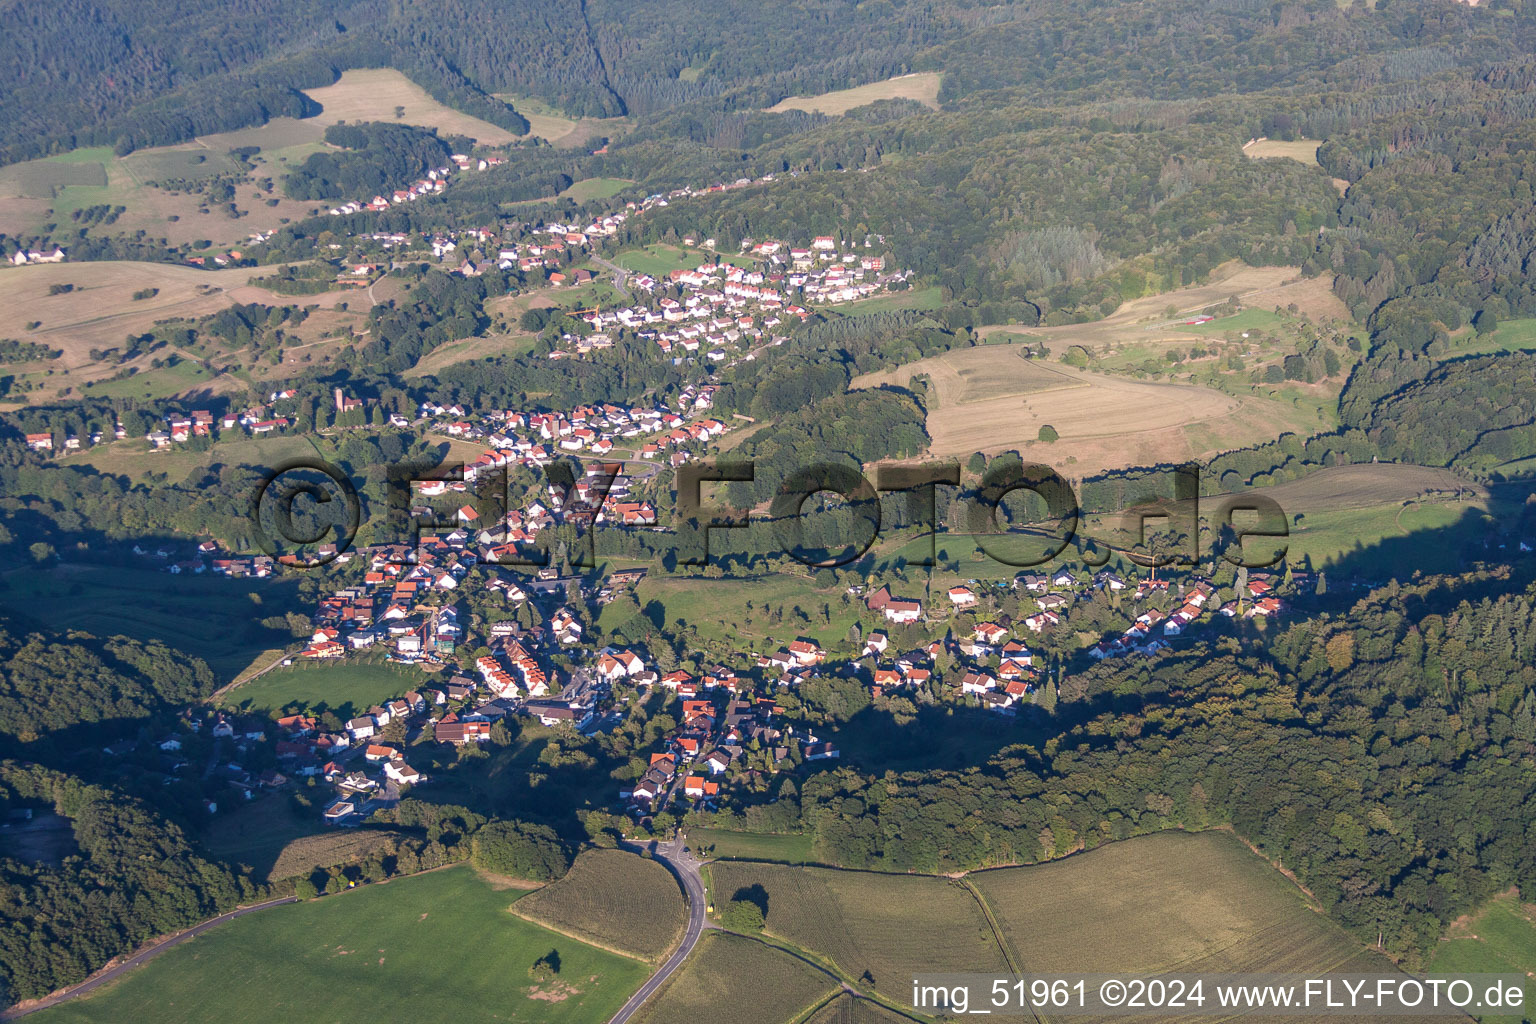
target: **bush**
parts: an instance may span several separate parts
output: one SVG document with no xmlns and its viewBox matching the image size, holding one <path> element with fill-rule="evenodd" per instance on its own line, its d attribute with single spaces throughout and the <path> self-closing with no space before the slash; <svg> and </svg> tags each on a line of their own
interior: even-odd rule
<svg viewBox="0 0 1536 1024">
<path fill-rule="evenodd" d="M 762 910 L 756 903 L 745 899 L 738 899 L 729 901 L 721 915 L 721 922 L 726 928 L 741 932 L 756 932 L 762 930 L 765 922 Z"/>
<path fill-rule="evenodd" d="M 1052 425 L 1046 424 L 1040 427 L 1038 434 L 1038 439 L 1044 442 L 1051 443 L 1059 440 L 1059 434 Z"/>
<path fill-rule="evenodd" d="M 495 874 L 536 881 L 548 881 L 562 876 L 569 867 L 569 856 L 554 832 L 547 827 L 514 821 L 496 821 L 488 824 L 475 833 L 472 842 L 472 862 L 481 869 Z"/>
</svg>

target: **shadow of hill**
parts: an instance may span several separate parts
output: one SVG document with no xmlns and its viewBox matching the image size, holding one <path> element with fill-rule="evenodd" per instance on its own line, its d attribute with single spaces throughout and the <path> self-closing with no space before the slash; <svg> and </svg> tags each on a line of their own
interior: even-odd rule
<svg viewBox="0 0 1536 1024">
<path fill-rule="evenodd" d="M 1336 580 L 1358 590 L 1382 584 L 1392 579 L 1409 580 L 1417 573 L 1427 574 L 1457 572 L 1479 563 L 1500 563 L 1520 559 L 1519 541 L 1533 534 L 1526 511 L 1526 499 L 1536 492 L 1529 480 L 1491 483 L 1486 508 L 1468 507 L 1447 526 L 1416 530 L 1402 536 L 1382 538 L 1370 544 L 1361 544 L 1321 568 L 1327 573 L 1331 587 Z"/>
</svg>

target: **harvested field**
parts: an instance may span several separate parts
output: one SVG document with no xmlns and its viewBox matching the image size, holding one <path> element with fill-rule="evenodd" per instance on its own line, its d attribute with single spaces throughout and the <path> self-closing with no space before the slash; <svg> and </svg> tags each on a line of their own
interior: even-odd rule
<svg viewBox="0 0 1536 1024">
<path fill-rule="evenodd" d="M 485 145 L 504 145 L 518 138 L 507 130 L 449 108 L 434 99 L 402 73 L 390 68 L 348 70 L 333 85 L 304 91 L 324 109 L 313 119 L 321 124 L 368 121 L 396 122 L 437 129 L 443 135 L 465 135 Z M 396 106 L 404 108 L 404 116 L 396 118 Z"/>
<path fill-rule="evenodd" d="M 685 906 L 677 882 L 663 865 L 622 850 L 593 850 L 582 853 L 565 876 L 518 901 L 512 908 L 515 914 L 559 932 L 572 935 L 599 947 L 658 962 L 679 942 L 686 920 Z"/>
<path fill-rule="evenodd" d="M 852 380 L 851 388 L 865 388 L 888 384 L 904 387 L 911 376 L 922 374 L 928 376 L 936 388 L 939 407 L 977 404 L 1000 398 L 1015 397 L 1063 388 L 1078 388 L 1089 386 L 1071 374 L 1043 361 L 1022 358 L 1023 349 L 1004 346 L 984 346 L 950 351 L 891 370 L 862 375 Z"/>
<path fill-rule="evenodd" d="M 700 1021 L 727 1018 L 734 1024 L 784 1024 L 811 1010 L 837 990 L 835 979 L 814 967 L 758 941 L 718 932 L 706 932 L 684 966 L 641 1010 L 637 1018 L 642 1024 L 696 1024 Z"/>
<path fill-rule="evenodd" d="M 942 878 L 774 865 L 748 862 L 716 862 L 711 868 L 717 909 L 734 897 L 766 901 L 765 932 L 800 947 L 827 955 L 848 978 L 871 977 L 875 989 L 897 1000 L 909 1000 L 911 974 L 921 971 L 1006 971 L 1007 965 L 975 898 L 961 885 Z"/>
<path fill-rule="evenodd" d="M 1181 461 L 1270 439 L 1286 429 L 1312 433 L 1317 428 L 1292 404 L 1258 395 L 1235 396 L 1197 385 L 1142 381 L 1075 369 L 1061 364 L 1008 358 L 1004 349 L 992 346 L 941 354 L 889 371 L 856 377 L 853 388 L 905 382 L 915 375 L 929 375 L 935 386 L 927 418 L 932 457 L 951 457 L 1018 449 L 1075 477 L 1109 469 Z M 1043 425 L 1053 426 L 1060 440 L 1049 444 L 1037 441 Z"/>
<path fill-rule="evenodd" d="M 118 261 L 38 265 L 0 269 L 0 336 L 40 343 L 63 352 L 46 366 L 56 371 L 44 389 L 23 396 L 30 402 L 47 400 L 68 387 L 78 388 L 113 375 L 125 367 L 112 360 L 93 361 L 90 350 L 120 348 L 128 336 L 147 332 L 158 322 L 178 318 L 196 318 L 241 302 L 311 305 L 327 310 L 345 302 L 363 312 L 373 303 L 366 291 L 334 291 L 311 296 L 285 296 L 247 283 L 252 277 L 273 272 L 270 268 L 207 270 L 180 265 Z M 245 387 L 233 379 L 202 380 L 182 379 L 186 371 L 150 371 L 150 357 L 141 357 L 135 365 L 144 376 L 103 386 L 138 398 L 146 390 L 170 395 L 186 388 L 225 390 Z M 329 313 L 311 318 L 299 335 L 341 325 Z M 73 285 L 72 291 L 50 296 L 53 285 Z M 134 293 L 155 288 L 152 298 L 134 299 Z M 162 376 L 157 382 L 148 380 L 152 372 Z M 35 321 L 41 326 L 29 331 L 27 325 Z M 379 285 L 380 299 L 387 289 Z M 355 320 L 352 314 L 335 314 Z"/>
<path fill-rule="evenodd" d="M 1304 894 L 1229 832 L 1186 833 L 1168 832 L 1124 842 L 1042 865 L 977 872 L 968 877 L 987 903 L 1017 961 L 1027 973 L 1114 971 L 1145 974 L 1170 971 L 1391 972 L 1391 962 L 1369 951 L 1310 906 Z"/>
<path fill-rule="evenodd" d="M 881 100 L 903 98 L 916 100 L 934 109 L 938 109 L 937 98 L 941 80 L 940 74 L 935 71 L 909 74 L 884 81 L 826 93 L 813 97 L 791 96 L 766 109 L 775 113 L 793 110 L 801 110 L 836 115 L 844 114 L 849 110 Z"/>
<path fill-rule="evenodd" d="M 1271 139 L 1263 139 L 1244 146 L 1243 153 L 1251 159 L 1284 158 L 1314 166 L 1318 166 L 1316 156 L 1321 141 L 1303 139 L 1287 141 Z"/>
</svg>

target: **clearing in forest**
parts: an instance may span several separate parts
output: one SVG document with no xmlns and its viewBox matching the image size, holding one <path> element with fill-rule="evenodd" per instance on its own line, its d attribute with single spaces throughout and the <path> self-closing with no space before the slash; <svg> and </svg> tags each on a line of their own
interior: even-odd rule
<svg viewBox="0 0 1536 1024">
<path fill-rule="evenodd" d="M 934 71 L 904 75 L 884 81 L 826 93 L 811 97 L 797 96 L 788 97 L 768 109 L 772 113 L 799 110 L 835 115 L 841 115 L 852 109 L 881 100 L 904 98 L 918 101 L 934 109 L 939 109 L 937 100 L 941 76 Z"/>
<path fill-rule="evenodd" d="M 486 145 L 504 145 L 518 138 L 505 129 L 447 107 L 431 97 L 426 91 L 399 71 L 387 68 L 349 70 L 343 73 L 336 84 L 304 91 L 324 109 L 314 119 L 321 124 L 370 121 L 400 123 L 436 129 L 443 135 L 464 135 Z M 403 108 L 401 115 L 396 117 L 396 108 Z"/>
</svg>

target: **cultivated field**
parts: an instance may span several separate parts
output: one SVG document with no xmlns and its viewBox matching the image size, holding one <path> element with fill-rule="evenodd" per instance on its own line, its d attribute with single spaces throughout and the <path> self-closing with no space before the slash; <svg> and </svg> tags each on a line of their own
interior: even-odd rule
<svg viewBox="0 0 1536 1024">
<path fill-rule="evenodd" d="M 369 121 L 396 122 L 437 129 L 442 135 L 464 135 L 486 145 L 504 145 L 518 138 L 507 130 L 449 108 L 438 102 L 403 74 L 393 68 L 348 70 L 333 85 L 305 91 L 307 95 L 324 108 L 314 119 L 321 124 Z M 403 116 L 396 118 L 396 107 L 404 107 Z"/>
<path fill-rule="evenodd" d="M 225 705 L 249 711 L 272 712 L 296 705 L 311 708 L 326 707 L 344 718 L 354 717 L 386 699 L 393 698 L 425 684 L 425 677 L 419 671 L 382 663 L 347 660 L 333 663 L 296 663 L 291 667 L 274 669 L 227 692 L 223 697 Z"/>
<path fill-rule="evenodd" d="M 1228 832 L 1189 834 L 1169 832 L 1123 842 L 1042 865 L 977 872 L 968 877 L 986 901 L 1015 959 L 1026 973 L 1117 971 L 1123 973 L 1257 971 L 1288 972 L 1391 971 L 1391 962 L 1370 952 L 1311 907 L 1303 893 Z"/>
<path fill-rule="evenodd" d="M 171 950 L 93 996 L 36 1014 L 36 1023 L 148 1021 L 164 1024 L 201 1024 L 215 1019 L 240 1024 L 281 1020 L 298 1024 L 375 1024 L 382 1016 L 402 1020 L 494 1019 L 552 1024 L 587 1024 L 608 1019 L 649 973 L 650 967 L 543 929 L 505 911 L 509 898 L 464 866 L 379 884 L 305 903 L 274 908 L 230 922 Z M 534 979 L 529 968 L 552 950 L 558 954 L 559 971 L 551 981 Z"/>
<path fill-rule="evenodd" d="M 910 999 L 910 978 L 915 971 L 1007 971 L 1007 966 L 985 918 L 971 893 L 956 883 L 937 877 L 793 867 L 745 862 L 717 862 L 711 867 L 717 911 L 740 891 L 766 891 L 766 932 L 801 948 L 828 956 L 847 977 L 872 979 L 875 989 L 897 1000 Z"/>
<path fill-rule="evenodd" d="M 809 97 L 795 96 L 787 98 L 768 108 L 769 112 L 800 110 L 836 115 L 844 114 L 849 110 L 881 100 L 903 98 L 916 100 L 934 109 L 938 109 L 937 99 L 941 78 L 940 73 L 924 72 L 909 74 L 884 81 Z"/>
<path fill-rule="evenodd" d="M 622 850 L 591 850 L 580 855 L 565 876 L 519 900 L 512 908 L 515 914 L 559 932 L 572 935 L 597 946 L 654 962 L 660 961 L 680 940 L 687 916 L 678 883 L 663 865 Z"/>
<path fill-rule="evenodd" d="M 911 1019 L 897 1013 L 874 1001 L 846 993 L 842 993 L 830 1001 L 807 1020 L 805 1024 L 906 1024 Z"/>
<path fill-rule="evenodd" d="M 697 1024 L 702 1021 L 730 1019 L 731 1024 L 786 1024 L 813 1009 L 838 989 L 833 977 L 789 955 L 754 940 L 708 931 L 683 966 L 636 1016 L 640 1024 Z"/>
</svg>

